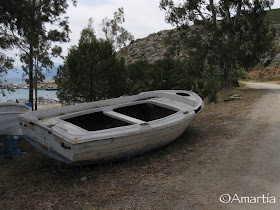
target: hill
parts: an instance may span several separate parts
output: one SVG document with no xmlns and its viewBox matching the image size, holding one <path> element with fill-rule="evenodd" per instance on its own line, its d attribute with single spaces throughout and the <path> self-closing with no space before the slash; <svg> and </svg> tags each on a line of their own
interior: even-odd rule
<svg viewBox="0 0 280 210">
<path fill-rule="evenodd" d="M 133 63 L 139 60 L 147 60 L 151 63 L 163 58 L 167 55 L 171 53 L 174 58 L 178 59 L 182 59 L 187 57 L 183 44 L 178 44 L 175 46 L 171 46 L 167 44 L 171 39 L 175 39 L 180 36 L 177 29 L 175 29 L 160 31 L 156 33 L 151 34 L 144 38 L 133 41 L 127 47 L 123 48 L 118 52 L 118 56 L 124 58 L 127 64 Z M 277 35 L 276 39 L 276 43 L 278 47 L 278 51 L 275 59 L 280 61 L 280 9 L 275 9 L 267 11 L 267 18 L 269 22 L 276 30 Z M 172 53 L 169 51 L 173 49 Z"/>
</svg>

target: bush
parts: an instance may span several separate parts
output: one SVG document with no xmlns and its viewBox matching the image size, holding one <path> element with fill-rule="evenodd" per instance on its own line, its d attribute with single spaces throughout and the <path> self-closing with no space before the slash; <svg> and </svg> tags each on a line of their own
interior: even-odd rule
<svg viewBox="0 0 280 210">
<path fill-rule="evenodd" d="M 213 67 L 205 67 L 201 73 L 201 77 L 196 79 L 196 82 L 195 91 L 204 98 L 208 97 L 208 99 L 209 103 L 213 102 L 217 102 L 217 94 L 220 90 L 220 73 L 218 69 Z"/>
<path fill-rule="evenodd" d="M 152 64 L 148 63 L 148 61 L 138 61 L 134 63 L 127 66 L 127 76 L 128 94 L 136 94 L 143 91 L 147 91 L 169 89 L 191 89 L 192 83 L 188 74 L 185 63 L 181 61 L 169 58 L 165 59 L 159 60 Z"/>
</svg>

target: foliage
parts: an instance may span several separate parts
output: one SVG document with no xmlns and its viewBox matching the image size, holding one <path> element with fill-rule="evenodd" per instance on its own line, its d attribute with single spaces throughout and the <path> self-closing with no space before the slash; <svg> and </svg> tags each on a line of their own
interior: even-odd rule
<svg viewBox="0 0 280 210">
<path fill-rule="evenodd" d="M 148 78 L 149 80 L 149 75 L 153 70 L 153 68 L 151 64 L 146 60 L 140 60 L 126 66 L 126 93 L 130 95 L 135 94 L 137 94 L 144 91 L 148 91 L 149 89 L 147 82 Z"/>
<path fill-rule="evenodd" d="M 246 71 L 242 68 L 238 68 L 237 66 L 237 68 L 233 70 L 232 75 L 233 80 L 245 79 L 246 77 Z"/>
<path fill-rule="evenodd" d="M 80 39 L 79 40 L 79 44 L 86 43 L 91 43 L 92 41 L 96 41 L 95 30 L 94 32 L 93 23 L 93 19 L 91 18 L 89 18 L 88 26 L 82 30 Z"/>
<path fill-rule="evenodd" d="M 183 62 L 169 58 L 165 59 L 159 60 L 152 64 L 145 60 L 136 62 L 127 66 L 127 80 L 128 94 L 136 94 L 140 92 L 145 91 L 164 89 L 184 89 L 186 84 L 185 85 L 186 80 L 184 70 L 185 72 L 185 67 Z"/>
<path fill-rule="evenodd" d="M 129 42 L 133 40 L 134 38 L 132 34 L 128 32 L 125 28 L 121 26 L 125 21 L 124 15 L 124 11 L 122 7 L 120 8 L 119 8 L 117 12 L 114 12 L 113 17 L 114 15 L 113 19 L 108 19 L 106 16 L 106 18 L 102 20 L 102 31 L 104 32 L 106 40 L 108 40 L 112 43 L 116 50 L 126 46 L 127 42 Z"/>
<path fill-rule="evenodd" d="M 18 26 L 21 21 L 20 19 L 16 19 L 15 16 L 16 13 L 19 12 L 17 9 L 15 9 L 16 4 L 21 4 L 23 0 L 17 0 L 19 1 L 12 0 L 10 1 L 0 1 L 0 54 L 0 77 L 7 73 L 8 70 L 13 69 L 14 58 L 13 60 L 13 58 L 6 55 L 5 50 L 10 49 L 14 46 L 15 38 L 9 34 L 14 28 Z"/>
<path fill-rule="evenodd" d="M 212 66 L 216 66 L 220 71 L 221 85 L 223 89 L 227 89 L 231 87 L 232 77 L 232 70 L 237 65 L 247 69 L 256 64 L 260 59 L 271 47 L 274 34 L 269 32 L 269 28 L 265 18 L 265 9 L 269 8 L 273 3 L 273 1 L 262 0 L 258 1 L 240 1 L 216 1 L 212 0 L 202 1 L 197 1 L 183 0 L 176 3 L 172 0 L 161 0 L 160 7 L 166 11 L 166 22 L 176 25 L 182 32 L 181 40 L 185 39 L 184 44 L 192 46 L 189 51 L 193 50 L 193 54 L 190 55 L 192 60 L 201 62 L 203 64 L 208 64 Z M 194 23 L 196 27 L 186 27 Z"/>
<path fill-rule="evenodd" d="M 6 56 L 4 53 L 0 52 L 0 78 L 2 75 L 3 74 L 7 73 L 8 70 L 13 68 L 13 64 L 14 60 L 11 58 Z"/>
<path fill-rule="evenodd" d="M 89 102 L 109 98 L 121 96 L 125 91 L 125 70 L 124 61 L 117 59 L 112 45 L 109 41 L 101 39 L 96 39 L 92 26 L 90 25 L 82 31 L 78 46 L 72 46 L 64 62 L 64 65 L 59 67 L 55 80 L 58 86 L 58 90 L 57 93 L 60 100 L 63 104 L 69 104 L 79 102 Z"/>
<path fill-rule="evenodd" d="M 217 94 L 220 89 L 220 76 L 218 68 L 207 66 L 209 67 L 205 67 L 200 71 L 195 73 L 188 67 L 192 66 L 186 61 L 177 60 L 170 58 L 165 59 L 159 60 L 152 64 L 144 60 L 136 62 L 127 66 L 127 78 L 126 82 L 127 86 L 127 94 L 137 94 L 144 91 L 175 89 L 192 90 L 198 93 L 201 97 L 205 98 L 208 97 L 209 102 L 217 102 Z"/>
<path fill-rule="evenodd" d="M 217 68 L 213 67 L 208 67 L 204 68 L 201 74 L 201 77 L 197 78 L 196 81 L 195 91 L 197 92 L 204 98 L 208 97 L 208 99 L 209 103 L 213 102 L 217 102 L 217 94 L 220 90 L 220 76 L 219 71 Z"/>
</svg>

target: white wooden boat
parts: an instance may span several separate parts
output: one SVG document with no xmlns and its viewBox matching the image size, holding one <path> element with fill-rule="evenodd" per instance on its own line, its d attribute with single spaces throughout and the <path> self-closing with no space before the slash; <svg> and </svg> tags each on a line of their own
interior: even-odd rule
<svg viewBox="0 0 280 210">
<path fill-rule="evenodd" d="M 17 119 L 16 118 L 17 115 L 29 111 L 29 107 L 23 104 L 13 103 L 0 103 L 0 135 L 22 135 L 22 132 Z"/>
<path fill-rule="evenodd" d="M 145 92 L 132 96 L 128 96 L 100 101 L 38 111 L 22 114 L 17 117 L 20 123 L 25 138 L 34 146 L 51 157 L 63 162 L 71 164 L 85 164 L 89 162 L 101 162 L 115 160 L 120 158 L 145 152 L 168 144 L 182 134 L 187 127 L 194 116 L 204 107 L 204 103 L 200 97 L 191 91 L 173 90 L 162 90 L 158 91 Z"/>
</svg>

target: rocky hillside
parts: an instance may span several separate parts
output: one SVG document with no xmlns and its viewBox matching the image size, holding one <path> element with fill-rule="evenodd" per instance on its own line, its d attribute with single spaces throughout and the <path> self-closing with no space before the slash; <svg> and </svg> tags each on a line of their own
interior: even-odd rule
<svg viewBox="0 0 280 210">
<path fill-rule="evenodd" d="M 121 57 L 125 58 L 127 64 L 130 64 L 140 60 L 147 60 L 151 63 L 163 58 L 166 57 L 167 53 L 169 53 L 167 42 L 169 37 L 169 34 L 172 33 L 174 37 L 178 34 L 177 29 L 172 29 L 174 30 L 165 30 L 155 33 L 151 34 L 146 37 L 142 39 L 138 39 L 134 41 L 131 42 L 129 46 L 123 48 L 118 52 L 118 56 Z M 174 55 L 174 58 L 182 58 L 186 57 L 186 55 L 182 53 L 178 53 Z M 183 47 L 179 46 L 173 46 L 178 48 L 178 49 Z"/>
<path fill-rule="evenodd" d="M 170 49 L 173 49 L 172 54 L 174 58 L 186 58 L 186 54 L 182 44 L 178 44 L 177 46 L 171 46 L 167 44 L 172 39 L 178 37 L 179 34 L 177 28 L 172 30 L 166 30 L 162 31 L 152 34 L 142 39 L 138 39 L 130 43 L 130 45 L 122 49 L 118 52 L 118 56 L 125 58 L 127 65 L 139 60 L 147 60 L 152 63 L 158 60 L 163 58 L 170 53 Z M 278 17 L 280 13 L 280 9 L 276 9 L 269 13 L 268 18 L 270 22 L 276 29 L 277 33 L 277 37 L 278 53 L 274 59 L 280 62 L 280 18 Z"/>
</svg>

